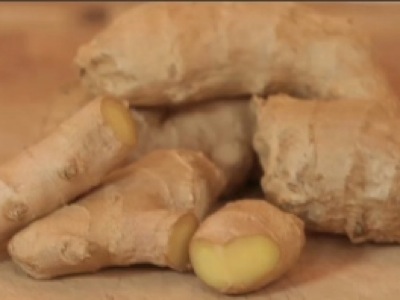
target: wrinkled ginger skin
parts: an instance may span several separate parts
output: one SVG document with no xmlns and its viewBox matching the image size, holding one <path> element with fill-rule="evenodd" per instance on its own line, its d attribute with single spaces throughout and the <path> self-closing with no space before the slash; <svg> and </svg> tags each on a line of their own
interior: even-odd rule
<svg viewBox="0 0 400 300">
<path fill-rule="evenodd" d="M 349 99 L 389 98 L 393 95 L 382 72 L 373 60 L 367 39 L 347 20 L 324 16 L 300 4 L 290 3 L 272 3 L 217 2 L 213 3 L 158 3 L 135 6 L 115 20 L 111 25 L 79 49 L 75 61 L 82 70 L 82 83 L 96 94 L 104 94 L 128 98 L 133 106 L 175 105 L 224 97 L 229 98 L 253 94 L 260 95 L 281 92 L 304 98 L 333 99 Z"/>
<path fill-rule="evenodd" d="M 188 267 L 188 243 L 200 220 L 205 217 L 223 189 L 225 182 L 222 172 L 201 153 L 184 150 L 162 150 L 152 152 L 134 163 L 112 174 L 102 186 L 75 203 L 65 207 L 35 222 L 15 235 L 8 245 L 10 255 L 14 262 L 35 279 L 46 279 L 71 274 L 93 272 L 106 267 L 115 266 L 125 266 L 142 263 L 149 263 L 160 266 L 169 267 L 178 271 L 185 271 Z M 174 262 L 176 255 L 179 260 Z M 176 245 L 170 243 L 181 243 Z"/>
<path fill-rule="evenodd" d="M 229 203 L 205 219 L 193 237 L 190 246 L 190 257 L 194 271 L 199 278 L 211 287 L 222 293 L 229 294 L 240 294 L 252 292 L 260 289 L 269 283 L 279 278 L 293 266 L 301 254 L 305 242 L 304 223 L 294 215 L 282 211 L 262 199 L 244 199 Z M 236 276 L 243 276 L 255 263 L 260 261 L 260 257 L 274 254 L 276 258 L 271 258 L 273 264 L 271 269 L 266 269 L 254 279 L 246 282 L 235 279 L 232 270 L 237 269 L 240 260 L 242 266 Z M 215 265 L 211 266 L 209 261 L 202 260 L 200 256 L 200 247 L 207 248 L 215 247 L 216 264 L 221 262 L 226 264 L 218 272 Z M 257 252 L 250 254 L 249 246 L 246 242 L 251 238 L 261 238 L 268 242 L 268 247 L 275 248 L 275 253 L 261 249 Z M 229 262 L 229 257 L 219 257 L 221 252 L 231 246 L 234 242 L 242 248 L 237 257 L 233 257 Z M 215 282 L 225 282 L 221 285 Z M 206 277 L 213 276 L 214 280 Z M 205 274 L 204 269 L 209 271 Z"/>
<path fill-rule="evenodd" d="M 98 185 L 108 173 L 121 164 L 127 158 L 135 143 L 134 121 L 127 110 L 120 101 L 103 98 L 96 98 L 64 122 L 49 135 L 42 140 L 24 150 L 15 157 L 0 166 L 0 240 L 6 240 L 19 230 L 34 220 L 47 214 L 73 200 L 79 195 Z M 113 118 L 126 127 L 122 138 L 107 120 L 104 111 L 111 107 L 114 111 Z"/>
<path fill-rule="evenodd" d="M 131 156 L 133 161 L 156 149 L 177 149 L 182 148 L 202 152 L 223 171 L 227 180 L 227 184 L 224 193 L 229 194 L 236 192 L 242 187 L 248 178 L 254 161 L 254 151 L 252 147 L 252 139 L 254 127 L 254 115 L 250 109 L 250 101 L 246 99 L 224 100 L 201 103 L 186 108 L 176 109 L 170 112 L 165 112 L 162 108 L 153 110 L 145 109 L 132 109 L 132 114 L 137 122 L 138 134 L 138 142 Z"/>
<path fill-rule="evenodd" d="M 379 242 L 400 242 L 399 194 L 400 188 L 400 139 L 396 129 L 400 127 L 399 118 L 400 114 L 399 110 L 387 107 L 385 103 L 378 101 L 338 100 L 326 102 L 315 100 L 304 101 L 283 95 L 276 95 L 265 100 L 259 98 L 254 100 L 257 122 L 254 145 L 264 171 L 262 186 L 265 193 L 274 203 L 284 210 L 300 216 L 305 222 L 309 229 L 317 231 L 345 234 L 355 243 L 370 241 Z"/>
</svg>

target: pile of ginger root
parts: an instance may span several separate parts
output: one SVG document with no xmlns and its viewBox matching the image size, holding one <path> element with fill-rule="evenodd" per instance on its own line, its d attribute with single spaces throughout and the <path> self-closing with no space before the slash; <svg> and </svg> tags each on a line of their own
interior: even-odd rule
<svg viewBox="0 0 400 300">
<path fill-rule="evenodd" d="M 324 16 L 298 3 L 188 3 L 156 3 L 136 5 L 113 21 L 110 25 L 78 50 L 75 61 L 80 70 L 80 84 L 63 94 L 63 101 L 81 100 L 82 107 L 52 129 L 46 137 L 0 166 L 0 241 L 8 241 L 8 251 L 13 261 L 34 279 L 48 279 L 67 275 L 92 272 L 111 266 L 129 266 L 146 263 L 182 272 L 193 271 L 202 282 L 216 291 L 227 294 L 242 294 L 258 290 L 282 276 L 295 265 L 305 244 L 305 230 L 347 235 L 351 242 L 400 242 L 400 136 L 395 134 L 400 122 L 398 102 L 381 69 L 372 56 L 368 39 L 348 20 Z M 264 197 L 236 197 L 253 180 L 261 183 Z"/>
</svg>

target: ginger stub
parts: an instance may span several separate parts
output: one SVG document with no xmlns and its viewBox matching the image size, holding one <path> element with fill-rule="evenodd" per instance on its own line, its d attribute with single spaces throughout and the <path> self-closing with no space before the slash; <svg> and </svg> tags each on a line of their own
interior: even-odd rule
<svg viewBox="0 0 400 300">
<path fill-rule="evenodd" d="M 192 239 L 190 246 L 190 257 L 193 268 L 197 276 L 207 285 L 220 292 L 228 294 L 240 294 L 255 291 L 283 275 L 288 269 L 294 265 L 300 254 L 304 244 L 305 238 L 303 222 L 295 216 L 281 211 L 263 200 L 245 199 L 228 204 L 209 217 L 202 223 Z"/>
<path fill-rule="evenodd" d="M 226 181 L 221 171 L 201 153 L 187 150 L 159 150 L 146 155 L 131 165 L 112 174 L 103 185 L 74 204 L 63 208 L 44 218 L 31 224 L 12 238 L 8 248 L 13 261 L 34 278 L 43 279 L 78 273 L 94 272 L 105 267 L 116 266 L 124 266 L 145 263 L 171 268 L 178 271 L 185 271 L 189 268 L 188 244 L 199 223 L 206 215 L 224 188 Z"/>
<path fill-rule="evenodd" d="M 128 156 L 136 142 L 136 134 L 135 123 L 128 109 L 120 101 L 109 98 L 103 98 L 99 97 L 89 103 L 64 122 L 45 138 L 36 144 L 29 147 L 12 159 L 0 166 L 0 240 L 7 240 L 17 231 L 33 221 L 49 213 L 99 184 L 108 173 L 123 162 Z"/>
</svg>

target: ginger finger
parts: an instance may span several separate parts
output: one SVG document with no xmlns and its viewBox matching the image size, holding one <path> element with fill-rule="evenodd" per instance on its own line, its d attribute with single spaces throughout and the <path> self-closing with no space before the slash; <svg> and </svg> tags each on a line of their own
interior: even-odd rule
<svg viewBox="0 0 400 300">
<path fill-rule="evenodd" d="M 92 101 L 63 123 L 45 138 L 34 145 L 27 148 L 14 158 L 0 166 L 0 241 L 4 241 L 11 237 L 14 233 L 31 222 L 49 213 L 99 184 L 108 173 L 123 162 L 131 151 L 136 141 L 134 122 L 128 110 L 120 101 L 107 98 L 98 98 Z"/>
</svg>

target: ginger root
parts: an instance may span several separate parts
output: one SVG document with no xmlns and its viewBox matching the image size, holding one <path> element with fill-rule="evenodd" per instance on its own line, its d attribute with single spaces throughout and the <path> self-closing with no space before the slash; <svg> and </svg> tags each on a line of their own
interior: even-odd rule
<svg viewBox="0 0 400 300">
<path fill-rule="evenodd" d="M 199 221 L 204 218 L 223 189 L 226 182 L 222 172 L 201 153 L 185 150 L 159 150 L 146 155 L 135 163 L 112 174 L 102 186 L 74 204 L 65 207 L 42 219 L 35 222 L 15 235 L 8 245 L 9 253 L 15 263 L 31 276 L 38 279 L 45 279 L 63 275 L 96 271 L 109 266 L 124 266 L 142 263 L 149 263 L 160 266 L 166 266 L 179 271 L 184 271 L 189 267 L 188 247 L 190 239 L 197 228 Z"/>
<path fill-rule="evenodd" d="M 253 123 L 254 116 L 250 109 L 250 101 L 245 99 L 229 100 L 224 99 L 207 103 L 203 103 L 166 112 L 162 109 L 152 110 L 140 109 L 133 109 L 132 112 L 137 123 L 138 141 L 131 158 L 135 160 L 156 149 L 170 149 L 183 148 L 202 152 L 210 159 L 224 172 L 227 182 L 225 193 L 233 193 L 242 187 L 248 177 L 254 161 L 254 150 L 252 149 Z"/>
<path fill-rule="evenodd" d="M 262 181 L 262 187 L 268 198 L 281 208 L 299 216 L 304 220 L 308 229 L 316 231 L 345 234 L 355 243 L 368 241 L 383 242 L 400 242 L 399 194 L 400 186 L 400 137 L 396 131 L 400 126 L 400 109 L 388 106 L 382 101 L 335 100 L 326 102 L 315 100 L 304 101 L 283 95 L 270 96 L 267 101 L 256 97 L 254 102 L 257 119 L 257 129 L 254 140 L 254 145 L 264 170 Z"/>
<path fill-rule="evenodd" d="M 42 140 L 26 149 L 14 158 L 0 166 L 0 241 L 4 241 L 17 231 L 32 221 L 49 213 L 99 184 L 107 174 L 124 161 L 132 150 L 136 140 L 134 121 L 128 110 L 120 101 L 107 98 L 98 98 L 92 101 L 63 123 L 53 132 Z"/>
<path fill-rule="evenodd" d="M 255 291 L 281 276 L 294 265 L 300 254 L 304 244 L 305 238 L 303 222 L 295 216 L 281 211 L 264 200 L 247 199 L 229 203 L 205 220 L 194 235 L 190 244 L 190 259 L 195 273 L 207 285 L 220 292 L 228 294 L 240 294 Z"/>
<path fill-rule="evenodd" d="M 336 99 L 364 99 L 393 97 L 393 93 L 379 67 L 375 64 L 367 41 L 349 21 L 322 15 L 300 4 L 288 3 L 274 3 L 217 2 L 213 3 L 158 3 L 136 6 L 123 14 L 91 41 L 80 48 L 75 60 L 81 70 L 83 84 L 94 93 L 100 95 L 104 94 L 127 98 L 135 106 L 179 105 L 183 103 L 213 99 L 248 96 L 253 94 L 262 95 L 280 92 L 303 98 Z"/>
</svg>

